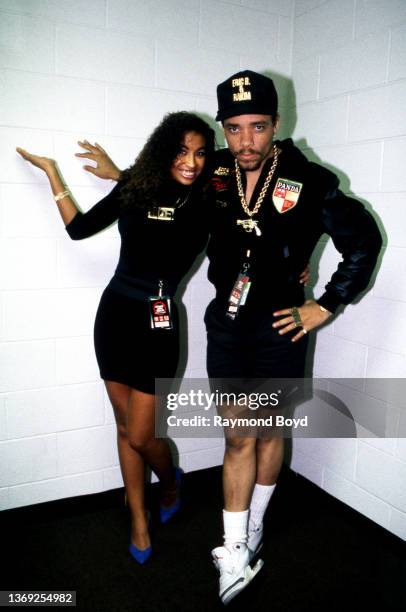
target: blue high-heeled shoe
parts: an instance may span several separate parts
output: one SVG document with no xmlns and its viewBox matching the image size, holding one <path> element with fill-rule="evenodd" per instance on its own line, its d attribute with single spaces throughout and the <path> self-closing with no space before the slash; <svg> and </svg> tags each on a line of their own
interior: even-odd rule
<svg viewBox="0 0 406 612">
<path fill-rule="evenodd" d="M 151 555 L 152 551 L 152 547 L 151 545 L 147 548 L 143 550 L 139 549 L 133 544 L 131 543 L 129 547 L 129 551 L 131 555 L 139 564 L 143 564 L 148 560 Z"/>
<path fill-rule="evenodd" d="M 181 506 L 181 498 L 180 494 L 181 484 L 183 474 L 183 470 L 177 467 L 175 470 L 175 477 L 177 488 L 177 498 L 175 502 L 172 506 L 168 507 L 160 506 L 160 520 L 162 524 L 168 522 L 176 512 L 178 512 Z"/>
<path fill-rule="evenodd" d="M 152 553 L 152 545 L 142 550 L 138 548 L 132 543 L 130 543 L 129 550 L 132 557 L 140 564 L 144 564 L 148 560 Z M 147 518 L 148 528 L 150 527 L 151 515 L 149 511 L 147 511 Z"/>
</svg>

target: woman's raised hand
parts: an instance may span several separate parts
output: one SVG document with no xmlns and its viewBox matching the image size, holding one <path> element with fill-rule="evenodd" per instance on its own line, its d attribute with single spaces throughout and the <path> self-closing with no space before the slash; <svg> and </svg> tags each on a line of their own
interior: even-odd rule
<svg viewBox="0 0 406 612">
<path fill-rule="evenodd" d="M 29 162 L 36 167 L 46 172 L 50 170 L 55 169 L 56 165 L 56 161 L 50 158 L 29 153 L 29 152 L 17 146 L 16 150 L 25 160 Z"/>
<path fill-rule="evenodd" d="M 51 188 L 54 197 L 58 196 L 57 200 L 58 209 L 65 225 L 69 224 L 79 211 L 65 182 L 59 171 L 56 161 L 50 158 L 32 154 L 18 146 L 16 150 L 24 159 L 45 172 Z"/>
<path fill-rule="evenodd" d="M 86 140 L 82 141 L 78 141 L 79 146 L 85 149 L 86 153 L 76 153 L 75 156 L 92 160 L 96 162 L 96 166 L 87 165 L 83 166 L 85 170 L 102 179 L 109 179 L 118 181 L 120 179 L 121 173 L 120 169 L 116 166 L 104 149 L 97 143 L 93 145 Z"/>
</svg>

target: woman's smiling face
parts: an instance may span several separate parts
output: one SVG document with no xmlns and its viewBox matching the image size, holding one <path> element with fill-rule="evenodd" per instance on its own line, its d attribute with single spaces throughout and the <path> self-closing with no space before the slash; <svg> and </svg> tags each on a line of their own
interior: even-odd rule
<svg viewBox="0 0 406 612">
<path fill-rule="evenodd" d="M 170 170 L 172 178 L 176 181 L 184 185 L 191 185 L 196 180 L 203 170 L 205 163 L 205 158 L 206 154 L 205 147 L 206 144 L 204 136 L 194 131 L 186 132 L 180 144 L 180 150 L 173 162 Z"/>
</svg>

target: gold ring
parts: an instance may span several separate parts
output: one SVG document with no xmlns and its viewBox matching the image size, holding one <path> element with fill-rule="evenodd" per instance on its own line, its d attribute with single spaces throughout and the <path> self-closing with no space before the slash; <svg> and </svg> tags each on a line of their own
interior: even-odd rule
<svg viewBox="0 0 406 612">
<path fill-rule="evenodd" d="M 290 310 L 292 316 L 295 324 L 295 327 L 298 327 L 302 325 L 302 323 L 299 311 L 298 310 L 296 307 L 292 307 Z"/>
</svg>

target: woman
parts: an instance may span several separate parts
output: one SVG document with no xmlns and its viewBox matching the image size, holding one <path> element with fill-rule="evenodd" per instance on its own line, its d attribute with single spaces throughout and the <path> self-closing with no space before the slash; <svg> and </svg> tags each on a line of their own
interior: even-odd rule
<svg viewBox="0 0 406 612">
<path fill-rule="evenodd" d="M 214 131 L 196 115 L 181 112 L 168 114 L 152 134 L 133 165 L 121 174 L 120 180 L 109 195 L 84 214 L 78 210 L 58 171 L 55 160 L 30 154 L 21 148 L 16 148 L 22 157 L 46 173 L 68 234 L 74 240 L 88 237 L 107 227 L 117 220 L 121 238 L 120 258 L 114 275 L 102 296 L 96 317 L 94 334 L 96 355 L 102 377 L 114 409 L 117 426 L 120 463 L 131 515 L 131 534 L 130 553 L 140 563 L 145 563 L 152 551 L 144 500 L 144 467 L 147 463 L 157 475 L 161 484 L 161 521 L 165 522 L 180 508 L 180 470 L 174 468 L 168 442 L 154 437 L 155 377 L 170 378 L 175 376 L 179 352 L 179 342 L 176 305 L 171 306 L 171 300 L 181 279 L 189 269 L 198 253 L 204 248 L 207 238 L 206 215 L 204 210 L 209 162 L 214 150 Z"/>
</svg>

